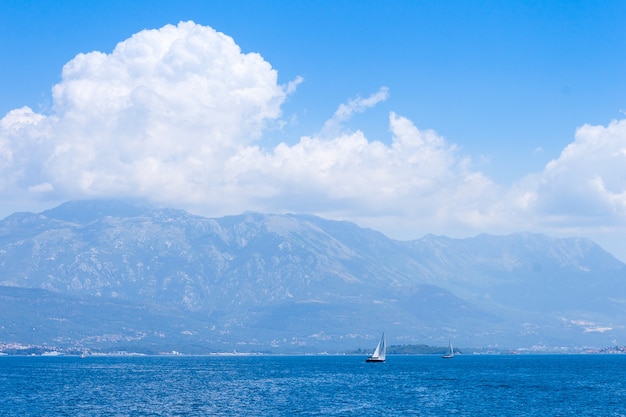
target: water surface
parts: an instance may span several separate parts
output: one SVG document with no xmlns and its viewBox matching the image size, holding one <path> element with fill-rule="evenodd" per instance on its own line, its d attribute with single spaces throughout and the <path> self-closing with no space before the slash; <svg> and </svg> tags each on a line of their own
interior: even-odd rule
<svg viewBox="0 0 626 417">
<path fill-rule="evenodd" d="M 384 415 L 452 416 L 626 416 L 626 355 L 505 355 L 483 356 L 459 355 L 452 359 L 442 359 L 437 356 L 389 356 L 385 364 L 369 364 L 357 356 L 152 357 L 0 357 L 0 415 L 7 416 L 368 416 Z"/>
</svg>

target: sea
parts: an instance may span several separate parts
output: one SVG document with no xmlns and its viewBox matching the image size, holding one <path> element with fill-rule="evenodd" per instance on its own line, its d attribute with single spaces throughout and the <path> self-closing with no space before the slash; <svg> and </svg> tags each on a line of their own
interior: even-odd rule
<svg viewBox="0 0 626 417">
<path fill-rule="evenodd" d="M 48 357 L 0 356 L 0 416 L 384 416 L 626 416 L 626 355 L 458 355 L 450 359 L 427 355 L 388 355 L 386 363 L 365 363 L 363 356 L 318 356 L 90 356 L 83 358 L 66 356 Z"/>
</svg>

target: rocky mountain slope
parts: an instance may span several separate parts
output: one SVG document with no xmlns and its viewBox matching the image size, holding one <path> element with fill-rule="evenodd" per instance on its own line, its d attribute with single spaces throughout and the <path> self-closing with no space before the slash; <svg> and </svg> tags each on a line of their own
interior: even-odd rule
<svg viewBox="0 0 626 417">
<path fill-rule="evenodd" d="M 95 346 L 139 346 L 197 352 L 213 350 L 317 351 L 369 346 L 385 329 L 392 344 L 443 344 L 451 336 L 457 346 L 606 346 L 626 338 L 626 266 L 588 239 L 558 239 L 526 233 L 503 236 L 482 235 L 462 240 L 430 235 L 410 242 L 397 241 L 351 223 L 331 221 L 308 215 L 278 215 L 251 213 L 214 219 L 199 217 L 180 210 L 156 208 L 141 202 L 118 200 L 73 201 L 40 213 L 16 213 L 0 221 L 0 308 L 5 311 L 0 328 L 0 341 Z"/>
</svg>

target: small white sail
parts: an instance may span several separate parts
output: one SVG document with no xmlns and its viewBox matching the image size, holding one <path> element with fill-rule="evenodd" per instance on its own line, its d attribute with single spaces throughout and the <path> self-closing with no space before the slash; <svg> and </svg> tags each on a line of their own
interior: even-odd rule
<svg viewBox="0 0 626 417">
<path fill-rule="evenodd" d="M 454 351 L 452 345 L 451 340 L 449 340 L 449 344 L 447 352 L 441 357 L 446 358 L 453 358 L 454 356 Z"/>
<path fill-rule="evenodd" d="M 370 357 L 366 359 L 366 362 L 385 362 L 386 358 L 386 340 L 384 332 L 383 333 L 380 340 L 375 349 L 374 353 Z"/>
</svg>

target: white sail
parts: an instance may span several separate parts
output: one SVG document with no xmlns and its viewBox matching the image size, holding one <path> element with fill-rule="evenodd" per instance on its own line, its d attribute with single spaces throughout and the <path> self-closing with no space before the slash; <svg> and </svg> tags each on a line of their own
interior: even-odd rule
<svg viewBox="0 0 626 417">
<path fill-rule="evenodd" d="M 381 340 L 378 346 L 378 358 L 382 360 L 385 360 L 386 358 L 386 340 L 383 332 L 381 339 Z"/>
<path fill-rule="evenodd" d="M 441 357 L 446 358 L 453 358 L 454 356 L 454 351 L 452 345 L 451 340 L 449 340 L 449 344 L 447 352 Z"/>
<path fill-rule="evenodd" d="M 365 361 L 372 362 L 384 362 L 386 359 L 386 340 L 384 332 L 383 333 L 379 342 L 376 347 L 374 353 Z"/>
</svg>

